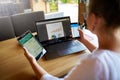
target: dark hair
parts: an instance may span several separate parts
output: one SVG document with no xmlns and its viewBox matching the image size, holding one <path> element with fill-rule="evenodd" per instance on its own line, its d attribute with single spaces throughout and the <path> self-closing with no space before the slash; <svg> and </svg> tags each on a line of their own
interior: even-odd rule
<svg viewBox="0 0 120 80">
<path fill-rule="evenodd" d="M 90 0 L 89 7 L 89 14 L 92 13 L 93 13 L 97 16 L 102 17 L 105 21 L 105 25 L 107 26 L 111 26 L 115 28 L 120 27 L 120 0 Z"/>
</svg>

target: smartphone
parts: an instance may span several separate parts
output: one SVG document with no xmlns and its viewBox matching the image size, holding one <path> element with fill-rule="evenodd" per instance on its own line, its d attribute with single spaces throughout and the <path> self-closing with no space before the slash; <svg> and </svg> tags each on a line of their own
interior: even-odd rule
<svg viewBox="0 0 120 80">
<path fill-rule="evenodd" d="M 27 31 L 21 35 L 21 36 L 17 38 L 18 41 L 21 46 L 26 48 L 30 54 L 34 56 L 36 59 L 37 60 L 43 56 L 46 52 L 46 51 L 42 46 L 32 34 L 30 30 Z"/>
<path fill-rule="evenodd" d="M 77 23 L 71 23 L 71 27 L 72 35 L 73 38 L 80 38 L 80 35 L 78 30 L 80 29 L 80 25 Z"/>
</svg>

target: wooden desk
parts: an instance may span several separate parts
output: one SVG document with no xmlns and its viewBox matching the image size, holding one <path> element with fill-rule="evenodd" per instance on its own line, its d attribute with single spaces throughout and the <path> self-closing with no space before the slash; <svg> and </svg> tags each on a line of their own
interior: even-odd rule
<svg viewBox="0 0 120 80">
<path fill-rule="evenodd" d="M 28 61 L 24 55 L 24 51 L 19 45 L 16 39 L 14 38 L 15 39 L 11 39 L 4 41 L 0 42 L 0 80 L 36 80 L 35 74 L 34 73 Z M 46 60 L 42 58 L 43 59 L 39 59 L 38 63 L 46 70 L 51 74 L 60 77 L 58 76 L 62 76 L 62 75 L 67 73 L 75 64 L 79 61 L 80 57 L 79 55 L 85 52 L 80 52 L 82 53 L 78 53 L 69 55 L 59 58 L 58 58 L 51 60 L 46 61 Z"/>
</svg>

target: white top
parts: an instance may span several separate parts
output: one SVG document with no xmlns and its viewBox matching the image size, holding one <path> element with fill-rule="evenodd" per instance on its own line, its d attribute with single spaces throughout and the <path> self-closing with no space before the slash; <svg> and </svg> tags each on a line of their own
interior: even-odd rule
<svg viewBox="0 0 120 80">
<path fill-rule="evenodd" d="M 118 53 L 113 52 L 109 50 L 97 50 L 93 51 L 91 55 L 87 56 L 84 60 L 81 60 L 83 61 L 78 63 L 80 64 L 78 64 L 70 71 L 68 75 L 63 78 L 58 78 L 53 76 L 49 74 L 45 74 L 41 79 L 42 80 L 120 80 L 120 54 Z"/>
</svg>

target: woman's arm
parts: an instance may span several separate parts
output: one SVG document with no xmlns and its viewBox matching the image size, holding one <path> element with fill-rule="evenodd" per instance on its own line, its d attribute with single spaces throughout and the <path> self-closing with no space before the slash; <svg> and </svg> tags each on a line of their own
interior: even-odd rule
<svg viewBox="0 0 120 80">
<path fill-rule="evenodd" d="M 28 60 L 32 67 L 35 73 L 39 79 L 45 74 L 47 74 L 47 72 L 39 65 L 34 57 L 30 54 L 26 48 L 23 49 L 25 49 L 25 53 L 24 54 Z"/>
<path fill-rule="evenodd" d="M 85 40 L 84 34 L 82 30 L 79 30 L 80 37 L 79 41 L 83 43 L 91 52 L 98 47 L 96 47 L 96 46 L 91 43 L 91 42 L 86 39 Z"/>
</svg>

